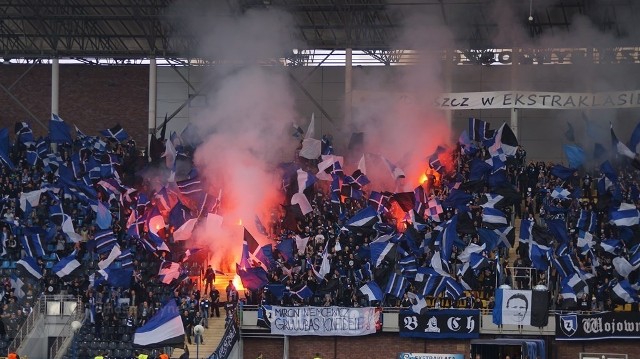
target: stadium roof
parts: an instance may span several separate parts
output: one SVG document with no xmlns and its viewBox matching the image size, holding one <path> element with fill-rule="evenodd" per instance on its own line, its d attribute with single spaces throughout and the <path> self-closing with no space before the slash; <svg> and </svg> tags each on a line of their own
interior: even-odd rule
<svg viewBox="0 0 640 359">
<path fill-rule="evenodd" d="M 295 24 L 291 30 L 293 36 L 301 41 L 307 49 L 339 50 L 349 48 L 368 51 L 386 61 L 392 61 L 397 49 L 393 48 L 409 18 L 425 13 L 427 26 L 446 27 L 450 35 L 451 48 L 496 48 L 517 46 L 516 39 L 501 35 L 500 31 L 517 31 L 533 41 L 546 35 L 569 34 L 586 21 L 595 32 L 620 41 L 625 46 L 638 46 L 634 33 L 639 4 L 631 0 L 535 0 L 523 1 L 491 0 L 214 0 L 216 4 L 224 5 L 218 16 L 234 17 L 253 9 L 276 8 L 292 14 Z M 168 58 L 191 58 L 198 43 L 198 36 L 187 29 L 186 20 L 180 10 L 184 2 L 175 0 L 0 0 L 0 58 L 69 58 L 106 57 L 128 59 L 148 58 L 152 56 Z M 597 46 L 598 36 L 576 39 L 570 46 Z M 195 3 L 211 4 L 211 0 L 190 0 L 188 4 L 193 8 Z"/>
</svg>

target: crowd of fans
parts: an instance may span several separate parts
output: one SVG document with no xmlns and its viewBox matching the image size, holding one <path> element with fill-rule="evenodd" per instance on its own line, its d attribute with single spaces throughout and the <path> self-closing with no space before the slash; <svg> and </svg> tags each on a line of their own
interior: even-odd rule
<svg viewBox="0 0 640 359">
<path fill-rule="evenodd" d="M 466 289 L 465 295 L 427 294 L 429 307 L 493 308 L 493 292 L 501 283 L 524 289 L 542 284 L 549 288 L 555 308 L 566 310 L 612 310 L 615 304 L 611 296 L 612 285 L 623 279 L 613 264 L 614 257 L 629 259 L 637 252 L 635 229 L 614 250 L 601 244 L 623 237 L 622 229 L 609 221 L 610 210 L 623 202 L 639 205 L 638 174 L 633 166 L 621 166 L 603 189 L 596 183 L 604 178 L 600 166 L 559 173 L 556 165 L 527 161 L 525 149 L 519 146 L 513 156 L 507 157 L 503 167 L 496 170 L 495 163 L 479 177 L 474 172 L 478 162 L 493 159 L 488 147 L 476 142 L 473 148 L 459 144 L 439 158 L 445 165 L 431 167 L 425 180 L 415 191 L 414 208 L 400 216 L 392 201 L 377 207 L 381 220 L 371 226 L 348 226 L 348 220 L 372 203 L 368 198 L 376 184 L 362 187 L 362 196 L 344 195 L 336 202 L 333 185 L 320 181 L 303 191 L 313 209 L 306 215 L 297 215 L 292 223 L 287 209 L 274 209 L 264 231 L 275 243 L 272 263 L 264 263 L 269 272 L 265 285 L 247 291 L 246 300 L 250 304 L 369 306 L 374 305 L 409 307 L 414 304 L 416 295 L 424 294 L 424 285 L 415 273 L 407 276 L 399 266 L 400 257 L 414 256 L 416 269 L 431 267 L 434 254 L 442 247 L 435 240 L 451 218 L 465 214 L 466 221 L 457 225 L 458 240 L 445 266 L 447 273 Z M 109 340 L 129 343 L 134 330 L 147 322 L 166 300 L 173 297 L 180 309 L 188 342 L 192 342 L 192 328 L 198 324 L 207 326 L 209 317 L 219 315 L 220 289 L 214 287 L 210 268 L 204 269 L 199 261 L 183 260 L 184 242 L 173 242 L 171 226 L 157 234 L 166 247 L 149 248 L 149 229 L 145 224 L 136 236 L 131 234 L 131 216 L 142 218 L 153 203 L 141 202 L 142 193 L 152 198 L 156 191 L 135 172 L 147 162 L 145 156 L 137 150 L 135 142 L 87 136 L 79 132 L 72 143 L 56 143 L 16 140 L 2 157 L 3 164 L 0 176 L 2 265 L 3 279 L 0 335 L 5 349 L 41 294 L 67 294 L 81 299 L 85 312 L 84 326 L 77 350 L 90 353 L 89 342 L 99 339 L 112 350 Z M 564 245 L 553 241 L 548 270 L 532 262 L 528 244 L 512 240 L 519 235 L 512 229 L 505 234 L 514 247 L 500 245 L 478 252 L 488 260 L 477 269 L 468 270 L 460 257 L 468 246 L 484 244 L 478 233 L 479 228 L 496 229 L 484 222 L 483 212 L 497 191 L 510 199 L 500 206 L 507 227 L 516 225 L 516 219 L 531 220 L 544 227 L 550 219 L 563 220 L 570 240 Z M 92 203 L 78 194 L 80 180 L 95 190 L 97 201 L 107 204 L 112 220 L 110 226 L 121 250 L 130 250 L 132 275 L 129 285 L 115 286 L 104 280 L 95 283 L 99 263 L 107 259 L 110 253 L 96 251 L 97 213 Z M 42 278 L 33 278 L 18 269 L 15 264 L 29 255 L 20 238 L 34 234 L 34 227 L 43 238 L 44 254 L 36 257 Z M 569 255 L 585 284 L 574 300 L 567 300 L 554 258 Z M 383 290 L 391 273 L 402 273 L 409 282 L 398 295 L 387 293 L 382 300 L 372 300 L 359 290 L 366 282 L 376 281 Z M 382 235 L 391 235 L 404 232 L 405 244 L 400 240 L 394 255 L 373 264 L 368 246 Z M 181 274 L 204 274 L 205 287 L 183 275 L 177 280 L 163 283 L 157 272 L 168 261 L 181 263 Z M 61 276 L 51 270 L 59 260 L 74 254 L 82 265 L 70 274 Z M 67 214 L 80 240 L 73 240 L 50 211 L 57 204 Z M 95 178 L 75 171 L 80 161 L 85 172 L 89 159 L 111 169 Z M 308 160 L 298 157 L 293 165 L 312 173 L 317 172 L 318 160 Z M 447 200 L 455 190 L 471 196 L 469 203 L 447 205 Z M 22 195 L 40 189 L 45 189 L 36 205 L 25 205 Z M 278 250 L 278 243 L 291 239 L 296 245 L 291 256 Z M 594 241 L 585 251 L 578 237 L 582 230 L 594 235 Z M 115 193 L 98 183 L 105 178 L 116 178 L 120 187 Z M 231 303 L 238 300 L 238 293 L 230 282 L 224 293 Z M 592 213 L 593 223 L 586 229 L 579 218 Z M 571 195 L 559 198 L 551 193 L 557 188 L 566 189 Z M 64 182 L 64 168 L 73 170 L 73 183 Z M 431 200 L 440 205 L 435 213 L 424 210 Z M 492 182 L 491 177 L 497 171 L 503 176 L 499 183 Z M 346 176 L 333 169 L 344 185 Z M 329 267 L 323 276 L 322 264 L 328 261 Z M 28 160 L 37 149 L 37 161 Z M 115 350 L 132 350 L 130 344 Z M 123 260 L 117 259 L 113 265 L 122 266 Z M 638 281 L 630 273 L 628 281 Z"/>
<path fill-rule="evenodd" d="M 449 263 L 449 274 L 465 285 L 465 295 L 450 297 L 449 292 L 427 297 L 428 307 L 457 307 L 491 309 L 495 306 L 493 295 L 497 285 L 506 284 L 517 289 L 530 289 L 542 284 L 550 290 L 552 310 L 615 310 L 621 302 L 612 295 L 612 286 L 628 277 L 617 272 L 612 262 L 617 256 L 629 261 L 638 249 L 637 225 L 623 229 L 610 221 L 610 211 L 622 202 L 639 205 L 638 170 L 623 159 L 611 159 L 617 166 L 613 183 L 600 165 L 605 159 L 594 159 L 577 170 L 551 163 L 528 161 L 525 149 L 519 145 L 514 155 L 508 157 L 505 164 L 503 182 L 496 185 L 485 177 L 478 181 L 471 173 L 474 159 L 484 161 L 492 158 L 488 146 L 476 143 L 473 152 L 460 144 L 449 152 L 451 163 L 438 173 L 428 168 L 430 174 L 421 186 L 430 200 L 437 199 L 439 203 L 445 203 L 453 188 L 461 188 L 473 198 L 464 208 L 443 205 L 442 211 L 436 215 L 418 213 L 419 199 L 417 199 L 413 218 L 399 217 L 395 211 L 379 211 L 381 222 L 369 228 L 344 227 L 349 218 L 365 207 L 380 205 L 367 200 L 368 193 L 357 199 L 343 196 L 339 206 L 331 197 L 331 188 L 320 181 L 304 190 L 313 210 L 292 227 L 284 224 L 285 211 L 275 210 L 268 227 L 270 237 L 277 243 L 293 239 L 297 246 L 291 259 L 274 247 L 274 263 L 268 263 L 268 283 L 262 291 L 256 290 L 249 294 L 249 301 L 255 304 L 339 306 L 357 306 L 376 305 L 410 307 L 425 285 L 412 276 L 402 296 L 385 293 L 383 301 L 372 301 L 359 290 L 365 283 L 374 280 L 384 292 L 389 273 L 401 272 L 400 253 L 394 258 L 387 258 L 378 266 L 374 265 L 366 248 L 375 240 L 388 233 L 387 228 L 394 228 L 399 232 L 419 229 L 419 235 L 414 237 L 417 250 L 411 251 L 419 268 L 431 267 L 432 254 L 440 249 L 433 239 L 442 229 L 441 225 L 458 213 L 470 212 L 471 231 L 458 223 L 457 229 L 460 242 L 454 245 Z M 517 229 L 509 234 L 513 247 L 501 246 L 480 252 L 488 262 L 469 277 L 463 278 L 464 264 L 458 257 L 469 244 L 482 244 L 476 229 L 493 227 L 483 222 L 483 206 L 499 191 L 507 195 L 516 195 L 515 200 L 500 207 L 508 226 L 517 226 L 516 219 L 532 221 L 546 230 L 547 220 L 562 220 L 569 240 L 565 245 L 558 238 L 549 243 L 550 251 L 542 268 L 530 259 L 530 246 L 522 241 L 513 241 L 519 234 Z M 559 274 L 555 260 L 561 257 L 569 258 L 585 287 L 568 293 L 563 286 L 563 276 Z M 315 174 L 319 162 L 298 158 L 295 166 Z M 606 245 L 608 240 L 621 238 L 623 230 L 634 232 L 613 251 Z M 331 268 L 326 276 L 318 275 L 326 249 Z M 594 236 L 587 249 L 578 239 L 581 230 Z M 552 194 L 555 189 L 566 189 L 571 195 L 562 198 Z M 314 294 L 306 298 L 297 294 L 307 286 Z M 629 276 L 630 281 L 637 281 L 636 271 Z M 581 216 L 589 218 L 586 225 L 578 220 Z M 499 276 L 496 272 L 498 261 L 503 271 Z M 597 182 L 610 181 L 602 188 Z M 637 303 L 633 303 L 630 310 L 637 310 Z M 377 189 L 371 184 L 365 191 Z M 421 191 L 415 189 L 416 199 Z"/>
<path fill-rule="evenodd" d="M 134 140 L 87 136 L 79 132 L 73 142 L 52 143 L 48 139 L 24 140 L 24 123 L 16 125 L 16 140 L 3 155 L 0 177 L 0 258 L 2 277 L 0 319 L 0 353 L 5 352 L 41 295 L 79 298 L 80 309 L 84 314 L 83 324 L 70 351 L 70 357 L 90 357 L 110 351 L 112 357 L 128 357 L 133 355 L 132 339 L 134 331 L 148 321 L 167 299 L 173 298 L 180 308 L 189 343 L 193 334 L 191 330 L 197 324 L 208 326 L 208 316 L 221 315 L 218 306 L 227 298 L 221 297 L 218 290 L 211 286 L 201 295 L 199 279 L 204 272 L 203 256 L 183 257 L 186 250 L 184 241 L 173 241 L 168 230 L 158 234 L 167 247 L 149 248 L 148 227 L 140 223 L 139 235 L 131 235 L 129 219 L 132 212 L 137 211 L 140 219 L 154 203 L 139 203 L 143 193 L 152 199 L 155 191 L 138 171 L 147 165 L 146 155 L 139 151 Z M 97 250 L 95 235 L 100 232 L 95 204 L 98 200 L 107 206 L 112 219 L 109 226 L 122 253 L 131 253 L 127 259 L 119 257 L 110 264 L 111 268 L 130 268 L 130 278 L 121 285 L 114 285 L 99 274 L 99 264 L 107 259 L 111 252 Z M 180 263 L 180 277 L 164 284 L 158 274 L 160 268 L 166 260 Z M 55 273 L 54 266 L 68 256 L 75 257 L 81 265 L 70 273 Z M 77 236 L 69 236 L 59 219 L 52 214 L 52 206 L 59 206 L 71 222 Z M 41 276 L 34 276 L 19 263 L 32 255 Z M 21 202 L 22 194 L 44 189 L 36 204 Z M 99 175 L 88 177 L 90 158 L 96 166 L 110 168 Z M 33 244 L 33 233 L 37 233 L 43 253 L 37 254 L 23 244 Z M 114 192 L 97 184 L 104 179 L 115 180 L 119 188 Z M 61 166 L 74 171 L 73 183 L 63 181 Z M 78 195 L 81 177 L 89 189 Z M 30 163 L 29 156 L 38 147 L 36 163 Z M 81 173 L 76 172 L 78 163 L 82 164 Z M 96 197 L 91 199 L 92 189 Z"/>
</svg>

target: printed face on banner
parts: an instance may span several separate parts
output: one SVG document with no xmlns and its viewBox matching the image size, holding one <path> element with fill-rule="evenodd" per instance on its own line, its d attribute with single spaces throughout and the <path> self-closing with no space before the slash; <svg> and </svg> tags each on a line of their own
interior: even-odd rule
<svg viewBox="0 0 640 359">
<path fill-rule="evenodd" d="M 502 324 L 525 325 L 530 325 L 531 319 L 530 307 L 531 299 L 531 291 L 509 290 L 505 290 L 502 305 Z"/>
</svg>

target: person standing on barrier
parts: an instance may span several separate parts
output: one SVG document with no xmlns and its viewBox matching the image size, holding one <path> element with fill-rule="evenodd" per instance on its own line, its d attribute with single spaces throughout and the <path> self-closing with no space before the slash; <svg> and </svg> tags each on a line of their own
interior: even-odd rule
<svg viewBox="0 0 640 359">
<path fill-rule="evenodd" d="M 204 275 L 205 283 L 204 294 L 206 295 L 213 286 L 215 281 L 215 272 L 209 264 Z"/>
</svg>

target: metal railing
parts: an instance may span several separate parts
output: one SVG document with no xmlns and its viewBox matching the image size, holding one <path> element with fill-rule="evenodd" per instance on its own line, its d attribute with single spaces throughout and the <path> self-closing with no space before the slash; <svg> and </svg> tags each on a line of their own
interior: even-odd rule
<svg viewBox="0 0 640 359">
<path fill-rule="evenodd" d="M 83 322 L 85 314 L 85 311 L 80 297 L 78 297 L 76 307 L 70 315 L 59 335 L 54 341 L 52 345 L 49 350 L 49 358 L 53 359 L 57 359 L 59 355 L 63 355 L 67 350 L 70 344 L 74 337 L 77 328 L 73 329 L 72 323 L 75 321 Z"/>
<path fill-rule="evenodd" d="M 41 318 L 45 311 L 46 307 L 46 298 L 42 294 L 32 308 L 32 310 L 27 317 L 25 321 L 17 332 L 15 337 L 8 347 L 8 352 L 16 352 L 25 339 L 31 332 L 34 328 L 37 321 Z"/>
</svg>

